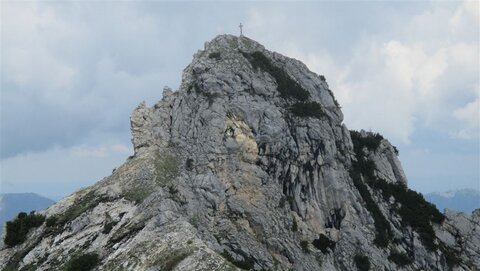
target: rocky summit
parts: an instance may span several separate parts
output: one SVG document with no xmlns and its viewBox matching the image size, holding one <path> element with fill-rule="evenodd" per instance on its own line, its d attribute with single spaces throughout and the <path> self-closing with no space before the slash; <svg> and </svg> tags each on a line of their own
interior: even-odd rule
<svg viewBox="0 0 480 271">
<path fill-rule="evenodd" d="M 260 44 L 244 36 L 221 35 L 206 43 L 183 72 L 181 86 L 175 91 L 164 87 L 162 100 L 150 108 L 141 102 L 131 115 L 132 142 L 135 154 L 109 176 L 92 185 L 69 196 L 42 212 L 19 215 L 5 225 L 0 252 L 0 268 L 6 270 L 259 270 L 480 270 L 480 209 L 468 215 L 447 210 L 442 213 L 415 191 L 408 189 L 407 180 L 397 156 L 399 151 L 379 134 L 349 130 L 343 123 L 343 114 L 324 77 L 313 73 L 302 62 L 267 50 Z"/>
</svg>

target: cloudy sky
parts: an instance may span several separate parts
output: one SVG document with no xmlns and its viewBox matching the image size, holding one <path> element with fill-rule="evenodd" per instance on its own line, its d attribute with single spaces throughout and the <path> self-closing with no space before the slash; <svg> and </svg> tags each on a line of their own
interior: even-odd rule
<svg viewBox="0 0 480 271">
<path fill-rule="evenodd" d="M 442 191 L 460 188 L 480 188 L 480 85 L 479 81 L 480 43 L 479 1 L 439 2 L 265 2 L 129 2 L 113 1 L 61 2 L 37 2 L 1 1 L 1 137 L 0 166 L 1 192 L 35 192 L 56 199 L 106 177 L 133 152 L 130 141 L 129 118 L 132 109 L 143 100 L 151 105 L 161 98 L 163 85 L 178 88 L 183 68 L 191 61 L 193 54 L 216 35 L 225 33 L 238 34 L 238 23 L 243 22 L 245 35 L 260 42 L 269 49 L 303 61 L 312 71 L 325 75 L 345 114 L 345 122 L 349 128 L 379 131 L 400 149 L 400 157 L 412 188 L 422 192 Z"/>
</svg>

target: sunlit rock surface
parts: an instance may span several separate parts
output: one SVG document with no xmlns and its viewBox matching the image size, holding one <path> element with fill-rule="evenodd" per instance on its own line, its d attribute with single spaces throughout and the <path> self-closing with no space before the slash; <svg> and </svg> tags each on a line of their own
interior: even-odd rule
<svg viewBox="0 0 480 271">
<path fill-rule="evenodd" d="M 150 108 L 141 102 L 131 115 L 132 142 L 136 153 L 110 175 L 92 186 L 72 194 L 43 212 L 47 219 L 55 216 L 55 224 L 31 229 L 26 241 L 13 247 L 3 244 L 0 253 L 0 267 L 27 270 L 61 270 L 77 257 L 90 253 L 98 255 L 95 270 L 289 270 L 356 270 L 362 256 L 367 258 L 371 270 L 479 270 L 480 264 L 478 212 L 470 218 L 463 215 L 448 211 L 442 223 L 430 222 L 436 247 L 433 251 L 426 248 L 418 231 L 406 224 L 401 214 L 402 201 L 394 197 L 386 198 L 362 174 L 366 189 L 392 232 L 386 246 L 375 243 L 379 218 L 374 216 L 352 179 L 353 169 L 359 159 L 352 143 L 350 132 L 344 124 L 342 112 L 323 76 L 313 73 L 301 62 L 270 51 L 251 39 L 222 34 L 206 44 L 204 49 L 196 53 L 191 64 L 184 70 L 180 88 L 175 92 L 165 87 L 162 100 Z M 374 164 L 373 177 L 404 188 L 407 181 L 393 146 L 384 138 L 374 148 L 360 149 L 366 160 Z M 447 247 L 457 260 L 453 264 L 447 261 L 446 250 L 440 246 Z M 392 254 L 408 258 L 408 264 L 400 264 Z M 361 132 L 361 138 L 369 138 L 372 134 Z"/>
</svg>

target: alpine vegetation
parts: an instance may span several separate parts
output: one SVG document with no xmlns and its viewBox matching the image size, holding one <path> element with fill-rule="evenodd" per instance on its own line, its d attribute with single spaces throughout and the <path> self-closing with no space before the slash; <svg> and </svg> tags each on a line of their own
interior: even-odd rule
<svg viewBox="0 0 480 271">
<path fill-rule="evenodd" d="M 273 270 L 277 271 L 352 270 L 480 270 L 480 210 L 475 210 L 470 216 L 452 211 L 440 212 L 420 194 L 408 188 L 407 179 L 397 155 L 399 151 L 380 134 L 361 131 L 350 131 L 343 122 L 343 114 L 324 76 L 313 73 L 300 61 L 269 51 L 258 43 L 244 36 L 220 35 L 205 44 L 205 48 L 194 55 L 191 63 L 184 69 L 179 90 L 163 89 L 163 98 L 150 108 L 142 102 L 134 109 L 130 119 L 134 154 L 106 178 L 69 196 L 40 213 L 21 214 L 7 225 L 0 251 L 0 270 Z"/>
</svg>

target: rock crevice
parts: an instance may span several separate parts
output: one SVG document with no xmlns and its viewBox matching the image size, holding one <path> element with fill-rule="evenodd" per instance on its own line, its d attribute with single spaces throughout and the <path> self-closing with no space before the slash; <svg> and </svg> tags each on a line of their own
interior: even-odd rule
<svg viewBox="0 0 480 271">
<path fill-rule="evenodd" d="M 419 210 L 436 214 L 417 194 L 406 188 L 407 181 L 394 147 L 384 138 L 376 134 L 349 131 L 343 122 L 343 115 L 324 77 L 311 72 L 302 62 L 269 51 L 250 38 L 221 35 L 206 43 L 184 70 L 180 87 L 175 91 L 164 87 L 163 99 L 150 108 L 142 102 L 133 112 L 131 118 L 132 141 L 135 154 L 109 176 L 95 184 L 62 200 L 42 213 L 46 218 L 59 217 L 63 223 L 45 224 L 30 231 L 25 243 L 12 247 L 2 245 L 0 252 L 0 268 L 12 268 L 16 270 L 54 270 L 64 268 L 74 255 L 97 255 L 96 270 L 355 270 L 358 262 L 368 260 L 372 270 L 480 270 L 480 233 L 478 212 L 471 217 L 449 211 L 444 214 L 444 220 L 421 220 L 429 225 L 416 225 L 408 215 L 416 215 L 398 195 L 406 195 L 421 203 Z M 386 239 L 378 243 L 379 235 Z"/>
</svg>

